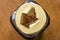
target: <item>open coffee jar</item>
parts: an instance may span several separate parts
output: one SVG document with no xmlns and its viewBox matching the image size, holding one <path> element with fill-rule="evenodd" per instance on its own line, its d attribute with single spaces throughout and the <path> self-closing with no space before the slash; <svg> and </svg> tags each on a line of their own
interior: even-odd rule
<svg viewBox="0 0 60 40">
<path fill-rule="evenodd" d="M 19 34 L 20 34 L 24 37 L 28 39 L 32 39 L 42 33 L 46 28 L 49 24 L 49 17 L 47 13 L 39 4 L 32 0 L 29 0 L 27 1 L 16 9 L 12 14 L 10 19 L 12 24 Z"/>
</svg>

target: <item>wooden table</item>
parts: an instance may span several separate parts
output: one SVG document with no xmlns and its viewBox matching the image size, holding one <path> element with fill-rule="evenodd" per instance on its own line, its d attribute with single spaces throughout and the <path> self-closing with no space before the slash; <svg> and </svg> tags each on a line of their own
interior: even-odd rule
<svg viewBox="0 0 60 40">
<path fill-rule="evenodd" d="M 27 0 L 0 0 L 0 40 L 26 40 L 20 35 L 19 34 L 14 28 L 11 24 L 10 21 L 10 16 L 13 11 L 20 5 Z M 44 31 L 42 35 L 34 39 L 37 40 L 60 40 L 60 0 L 34 0 L 41 5 L 47 12 L 50 18 L 50 24 L 46 30 Z"/>
</svg>

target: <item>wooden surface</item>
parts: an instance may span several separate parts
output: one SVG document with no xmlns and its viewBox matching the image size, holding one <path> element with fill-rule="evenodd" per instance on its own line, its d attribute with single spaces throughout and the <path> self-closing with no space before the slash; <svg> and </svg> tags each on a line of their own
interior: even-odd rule
<svg viewBox="0 0 60 40">
<path fill-rule="evenodd" d="M 20 5 L 24 2 L 26 1 L 24 0 L 0 0 L 0 40 L 25 40 L 21 35 L 20 36 L 18 32 L 17 34 L 17 32 L 13 27 L 10 22 L 10 16 L 13 11 Z M 37 40 L 60 40 L 60 0 L 36 0 L 36 2 L 40 4 L 47 12 L 50 17 L 50 24 L 46 30 L 44 31 L 42 35 L 34 39 Z"/>
</svg>

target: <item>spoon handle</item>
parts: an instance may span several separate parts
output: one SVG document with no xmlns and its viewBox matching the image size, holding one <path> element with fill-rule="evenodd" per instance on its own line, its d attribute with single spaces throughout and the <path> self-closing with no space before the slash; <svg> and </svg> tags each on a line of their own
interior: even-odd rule
<svg viewBox="0 0 60 40">
<path fill-rule="evenodd" d="M 33 1 L 35 0 L 27 0 L 26 2 L 28 3 Z"/>
</svg>

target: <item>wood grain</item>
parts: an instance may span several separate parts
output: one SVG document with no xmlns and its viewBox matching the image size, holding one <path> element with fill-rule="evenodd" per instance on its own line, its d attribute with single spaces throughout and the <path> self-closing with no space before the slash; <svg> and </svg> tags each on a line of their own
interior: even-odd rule
<svg viewBox="0 0 60 40">
<path fill-rule="evenodd" d="M 10 16 L 15 9 L 20 5 L 26 1 L 27 0 L 0 0 L 0 40 L 25 40 L 21 35 L 20 36 L 18 32 L 17 34 L 17 32 L 13 27 L 10 22 Z M 50 24 L 47 29 L 43 32 L 43 34 L 36 38 L 34 39 L 37 40 L 60 40 L 60 0 L 34 0 L 41 5 L 47 12 L 50 18 Z"/>
</svg>

